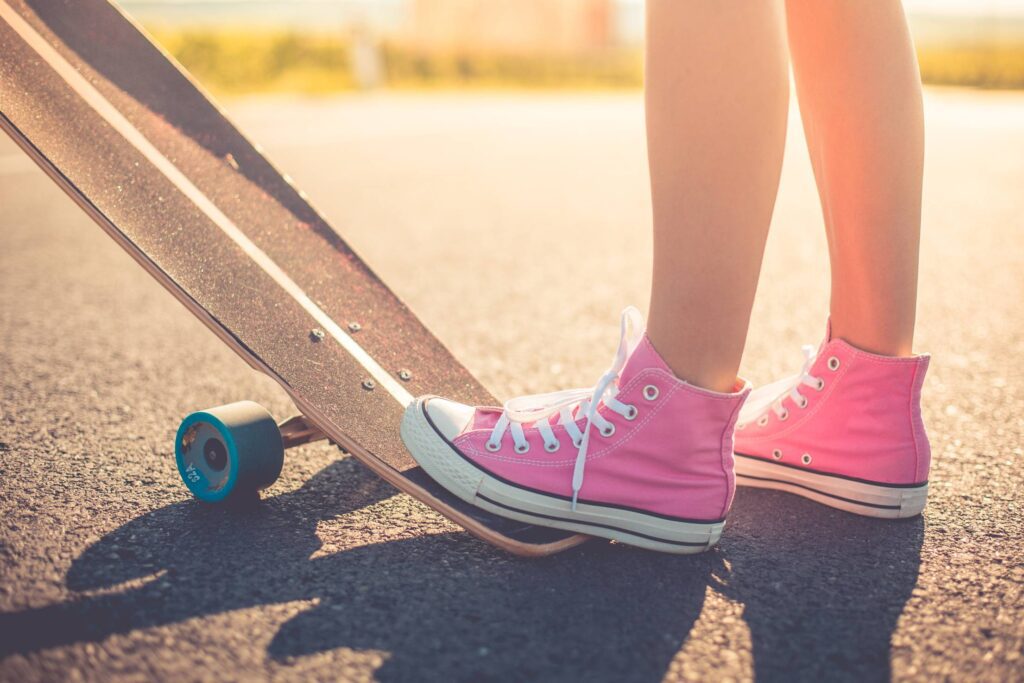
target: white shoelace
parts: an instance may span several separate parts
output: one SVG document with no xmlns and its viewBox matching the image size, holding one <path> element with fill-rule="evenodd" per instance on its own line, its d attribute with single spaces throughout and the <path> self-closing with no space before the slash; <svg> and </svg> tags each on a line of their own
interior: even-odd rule
<svg viewBox="0 0 1024 683">
<path fill-rule="evenodd" d="M 741 429 L 751 422 L 764 418 L 769 408 L 781 419 L 787 419 L 789 410 L 782 404 L 787 396 L 799 407 L 805 407 L 808 401 L 799 390 L 803 385 L 819 391 L 824 387 L 824 380 L 809 373 L 816 359 L 817 351 L 813 345 L 803 345 L 804 362 L 799 374 L 782 379 L 754 390 L 749 396 L 742 409 L 737 425 Z"/>
<path fill-rule="evenodd" d="M 620 323 L 620 340 L 613 363 L 593 388 L 573 389 L 514 398 L 504 404 L 503 411 L 486 444 L 488 450 L 497 450 L 506 431 L 510 431 L 516 452 L 522 454 L 530 449 L 524 433 L 524 426 L 533 423 L 542 437 L 546 452 L 556 452 L 561 446 L 554 434 L 549 417 L 558 414 L 557 424 L 562 425 L 572 438 L 577 451 L 572 480 L 572 510 L 576 509 L 578 495 L 583 483 L 586 458 L 592 426 L 596 426 L 605 436 L 610 436 L 615 426 L 596 411 L 601 401 L 610 410 L 631 420 L 636 414 L 636 406 L 623 403 L 615 398 L 618 393 L 616 382 L 629 357 L 642 339 L 644 328 L 643 317 L 637 309 L 631 306 L 622 311 Z M 581 432 L 575 421 L 582 416 L 586 416 L 586 424 Z"/>
</svg>

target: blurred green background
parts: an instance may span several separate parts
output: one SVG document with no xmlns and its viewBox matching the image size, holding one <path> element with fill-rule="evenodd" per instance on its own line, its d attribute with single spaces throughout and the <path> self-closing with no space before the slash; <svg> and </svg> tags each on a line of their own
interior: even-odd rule
<svg viewBox="0 0 1024 683">
<path fill-rule="evenodd" d="M 358 89 L 551 88 L 604 89 L 640 88 L 642 81 L 643 0 L 339 0 L 125 0 L 123 7 L 143 24 L 205 86 L 221 94 L 276 92 L 326 93 Z M 1009 89 L 1024 88 L 1024 0 L 907 0 L 906 7 L 917 46 L 923 79 L 927 84 Z"/>
</svg>

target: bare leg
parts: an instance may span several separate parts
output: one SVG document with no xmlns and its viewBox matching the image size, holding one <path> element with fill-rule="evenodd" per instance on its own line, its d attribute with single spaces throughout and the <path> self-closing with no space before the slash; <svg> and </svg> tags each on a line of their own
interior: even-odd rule
<svg viewBox="0 0 1024 683">
<path fill-rule="evenodd" d="M 680 378 L 704 387 L 726 392 L 732 389 L 744 345 L 766 238 L 778 188 L 787 122 L 789 80 L 782 4 L 776 0 L 719 1 L 715 0 L 647 0 L 646 117 L 654 219 L 654 268 L 648 331 L 651 341 Z"/>
<path fill-rule="evenodd" d="M 826 222 L 831 262 L 831 315 L 834 334 L 859 347 L 882 354 L 905 355 L 911 354 L 916 304 L 923 159 L 923 115 L 919 71 L 900 0 L 786 0 L 789 42 L 801 111 Z"/>
</svg>

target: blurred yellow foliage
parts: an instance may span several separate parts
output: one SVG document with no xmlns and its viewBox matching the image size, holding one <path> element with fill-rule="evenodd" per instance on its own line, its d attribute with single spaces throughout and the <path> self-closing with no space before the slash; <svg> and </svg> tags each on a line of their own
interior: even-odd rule
<svg viewBox="0 0 1024 683">
<path fill-rule="evenodd" d="M 345 40 L 327 35 L 269 31 L 196 29 L 177 31 L 152 31 L 156 40 L 205 86 L 214 91 L 235 94 L 265 91 L 327 92 L 352 89 L 356 86 L 352 76 L 349 43 Z"/>
<path fill-rule="evenodd" d="M 969 86 L 986 88 L 1015 89 L 1024 88 L 1024 44 L 976 45 L 930 46 L 918 49 L 918 56 L 923 80 L 926 84 Z"/>
<path fill-rule="evenodd" d="M 158 42 L 205 86 L 214 91 L 229 94 L 290 91 L 311 94 L 350 90 L 358 87 L 352 56 L 353 40 L 325 34 L 247 30 L 239 31 L 213 29 L 171 30 L 154 29 L 152 33 Z M 578 55 L 518 53 L 469 53 L 436 50 L 384 42 L 376 48 L 383 85 L 393 88 L 636 88 L 642 85 L 642 55 L 635 49 L 607 50 Z"/>
<path fill-rule="evenodd" d="M 352 56 L 353 41 L 343 36 L 293 31 L 200 29 L 156 30 L 153 34 L 161 44 L 208 88 L 224 94 L 289 91 L 313 94 L 351 90 L 358 87 Z M 380 68 L 381 85 L 393 88 L 434 88 L 611 89 L 642 87 L 642 54 L 638 49 L 618 48 L 578 54 L 478 53 L 433 50 L 386 42 L 375 49 Z M 1024 45 L 930 46 L 919 49 L 919 59 L 924 83 L 992 88 L 1024 88 Z"/>
</svg>

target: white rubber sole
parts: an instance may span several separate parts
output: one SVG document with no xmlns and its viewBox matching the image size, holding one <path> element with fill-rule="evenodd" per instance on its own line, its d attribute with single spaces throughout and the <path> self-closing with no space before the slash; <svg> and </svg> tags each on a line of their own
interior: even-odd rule
<svg viewBox="0 0 1024 683">
<path fill-rule="evenodd" d="M 812 472 L 750 456 L 735 453 L 735 468 L 737 485 L 779 490 L 802 496 L 828 506 L 864 516 L 893 519 L 911 517 L 921 514 L 926 504 L 928 485 L 902 486 L 869 483 L 837 476 Z"/>
<path fill-rule="evenodd" d="M 694 554 L 706 551 L 719 541 L 725 521 L 707 523 L 677 520 L 627 509 L 580 502 L 573 511 L 569 500 L 518 487 L 491 475 L 468 461 L 437 431 L 426 416 L 423 406 L 430 396 L 418 399 L 407 407 L 401 425 L 401 437 L 415 460 L 433 479 L 464 501 L 500 516 L 538 525 L 566 530 L 609 539 L 651 550 L 679 554 Z"/>
</svg>

